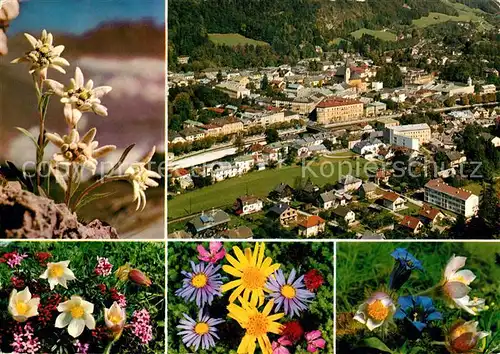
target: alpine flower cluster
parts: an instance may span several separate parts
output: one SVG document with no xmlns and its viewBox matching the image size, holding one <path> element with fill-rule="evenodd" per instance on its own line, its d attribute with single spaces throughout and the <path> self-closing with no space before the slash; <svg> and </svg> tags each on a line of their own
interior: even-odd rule
<svg viewBox="0 0 500 354">
<path fill-rule="evenodd" d="M 178 326 L 178 333 L 186 347 L 196 352 L 200 348 L 206 350 L 216 347 L 220 334 L 219 326 L 227 320 L 210 316 L 211 306 L 216 298 L 220 298 L 229 293 L 227 308 L 229 319 L 235 321 L 242 329 L 244 333 L 238 348 L 234 348 L 241 354 L 252 354 L 258 352 L 258 347 L 263 354 L 289 354 L 291 347 L 303 339 L 308 351 L 312 353 L 325 348 L 326 342 L 322 337 L 321 331 L 315 330 L 305 333 L 298 321 L 280 322 L 286 317 L 291 319 L 308 310 L 310 304 L 315 298 L 315 292 L 323 283 L 323 278 L 317 270 L 312 270 L 305 275 L 300 275 L 295 268 L 287 274 L 281 269 L 281 265 L 273 262 L 271 257 L 266 256 L 266 248 L 264 243 L 256 243 L 253 248 L 242 249 L 237 246 L 232 247 L 232 252 L 227 251 L 221 242 L 210 242 L 208 251 L 203 245 L 197 245 L 199 263 L 191 262 L 191 271 L 181 271 L 183 277 L 182 286 L 174 293 L 187 302 L 196 304 L 198 311 L 195 318 L 185 312 Z M 220 270 L 224 271 L 228 276 L 221 275 Z M 228 264 L 219 264 L 225 259 Z M 272 341 L 272 336 L 278 336 Z"/>
</svg>

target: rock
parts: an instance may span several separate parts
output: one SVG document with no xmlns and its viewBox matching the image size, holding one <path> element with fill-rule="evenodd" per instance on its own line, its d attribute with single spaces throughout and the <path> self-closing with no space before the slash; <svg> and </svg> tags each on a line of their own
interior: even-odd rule
<svg viewBox="0 0 500 354">
<path fill-rule="evenodd" d="M 95 220 L 86 225 L 78 222 L 77 215 L 69 210 L 65 204 L 56 204 L 53 200 L 34 195 L 33 193 L 23 190 L 18 182 L 9 182 L 4 186 L 0 186 L 0 238 L 45 239 L 117 239 L 118 235 L 115 229 L 110 226 L 104 225 L 100 220 Z"/>
</svg>

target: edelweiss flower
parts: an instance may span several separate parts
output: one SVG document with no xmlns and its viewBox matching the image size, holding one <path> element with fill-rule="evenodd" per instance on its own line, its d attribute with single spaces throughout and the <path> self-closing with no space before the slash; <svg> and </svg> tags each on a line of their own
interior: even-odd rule
<svg viewBox="0 0 500 354">
<path fill-rule="evenodd" d="M 95 320 L 92 315 L 94 308 L 93 304 L 84 300 L 78 296 L 71 296 L 71 299 L 58 305 L 57 310 L 62 313 L 57 318 L 55 324 L 55 328 L 63 328 L 68 326 L 68 333 L 75 338 L 81 335 L 86 325 L 91 330 L 95 329 Z"/>
<path fill-rule="evenodd" d="M 102 116 L 108 116 L 107 108 L 101 104 L 100 98 L 111 91 L 113 89 L 108 86 L 102 86 L 94 88 L 94 84 L 92 80 L 88 80 L 85 84 L 83 73 L 78 66 L 75 72 L 75 77 L 70 80 L 70 84 L 66 87 L 62 84 L 54 80 L 48 80 L 46 81 L 50 88 L 58 95 L 62 97 L 61 102 L 65 104 L 64 109 L 64 115 L 69 126 L 75 127 L 82 116 L 82 112 L 93 112 Z"/>
<path fill-rule="evenodd" d="M 96 134 L 96 129 L 92 127 L 80 140 L 80 135 L 76 129 L 72 129 L 69 134 L 62 137 L 58 134 L 46 133 L 47 139 L 60 148 L 60 152 L 54 155 L 50 165 L 51 170 L 59 184 L 66 190 L 67 186 L 61 172 L 58 168 L 62 167 L 66 168 L 74 164 L 82 167 L 88 170 L 94 175 L 97 168 L 97 159 L 107 154 L 116 149 L 115 145 L 108 145 L 98 148 L 98 142 L 93 140 Z"/>
<path fill-rule="evenodd" d="M 25 289 L 19 292 L 16 289 L 12 290 L 9 300 L 9 304 L 8 308 L 9 312 L 12 316 L 17 322 L 25 322 L 29 318 L 38 315 L 38 307 L 40 303 L 40 298 L 34 298 L 33 299 L 28 287 L 25 288 Z"/>
<path fill-rule="evenodd" d="M 48 68 L 52 68 L 62 73 L 66 73 L 62 66 L 68 66 L 70 65 L 68 61 L 60 56 L 65 48 L 63 45 L 53 47 L 53 36 L 45 30 L 43 30 L 40 40 L 27 33 L 24 34 L 27 39 L 33 47 L 32 51 L 27 52 L 24 56 L 13 60 L 11 63 L 29 62 L 31 65 L 29 71 L 30 74 L 38 73 L 43 79 L 46 79 Z"/>
<path fill-rule="evenodd" d="M 448 263 L 445 269 L 444 276 L 444 281 L 442 287 L 444 295 L 456 305 L 473 315 L 477 314 L 477 309 L 481 309 L 481 304 L 484 304 L 484 300 L 475 298 L 472 302 L 468 294 L 472 288 L 468 286 L 476 277 L 472 271 L 465 269 L 460 270 L 458 269 L 465 267 L 466 257 L 457 257 L 453 256 Z M 470 307 L 475 307 L 476 311 L 475 311 Z"/>
<path fill-rule="evenodd" d="M 161 176 L 156 172 L 148 170 L 145 166 L 150 162 L 155 152 L 155 146 L 140 162 L 134 163 L 125 171 L 125 174 L 133 184 L 134 192 L 134 201 L 138 201 L 136 210 L 141 209 L 141 204 L 144 211 L 146 204 L 146 199 L 145 190 L 149 187 L 157 187 L 159 184 L 151 178 L 161 178 Z"/>
<path fill-rule="evenodd" d="M 117 302 L 113 302 L 112 306 L 109 309 L 105 308 L 104 311 L 104 317 L 105 323 L 108 328 L 115 333 L 121 332 L 125 324 L 126 316 L 125 309 L 120 307 Z"/>
<path fill-rule="evenodd" d="M 67 281 L 74 280 L 76 279 L 73 272 L 68 268 L 70 261 L 63 261 L 55 263 L 48 263 L 46 271 L 39 277 L 42 279 L 48 279 L 49 284 L 52 291 L 55 287 L 55 286 L 59 284 L 65 288 L 67 288 Z"/>
<path fill-rule="evenodd" d="M 366 325 L 369 330 L 372 331 L 376 328 L 381 326 L 387 321 L 391 319 L 396 311 L 396 307 L 388 294 L 382 292 L 378 292 L 374 294 L 360 306 L 354 318 L 356 320 L 361 323 Z"/>
</svg>

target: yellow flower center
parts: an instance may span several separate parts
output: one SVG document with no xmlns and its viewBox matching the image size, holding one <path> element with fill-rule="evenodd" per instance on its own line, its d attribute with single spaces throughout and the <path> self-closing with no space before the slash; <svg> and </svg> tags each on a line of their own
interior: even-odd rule
<svg viewBox="0 0 500 354">
<path fill-rule="evenodd" d="M 117 324 L 121 322 L 122 318 L 120 315 L 110 315 L 109 317 L 108 315 L 108 320 L 114 324 L 116 325 Z"/>
<path fill-rule="evenodd" d="M 195 333 L 199 335 L 203 335 L 209 333 L 209 328 L 208 324 L 204 322 L 199 322 L 201 323 L 197 323 L 194 328 Z"/>
<path fill-rule="evenodd" d="M 242 279 L 244 287 L 251 290 L 259 289 L 263 288 L 266 280 L 266 278 L 262 271 L 258 268 L 254 267 L 248 267 L 243 270 L 243 272 Z"/>
<path fill-rule="evenodd" d="M 453 336 L 455 337 L 459 337 L 464 334 L 468 332 L 465 326 L 461 326 L 457 328 L 453 331 Z"/>
<path fill-rule="evenodd" d="M 71 314 L 73 318 L 77 319 L 82 318 L 85 312 L 82 306 L 78 305 L 75 305 L 71 310 Z"/>
<path fill-rule="evenodd" d="M 295 298 L 296 294 L 296 290 L 290 285 L 284 285 L 281 289 L 281 294 L 286 298 L 291 299 Z"/>
<path fill-rule="evenodd" d="M 455 278 L 455 281 L 465 284 L 466 282 L 465 278 L 462 276 L 457 276 L 459 277 Z"/>
<path fill-rule="evenodd" d="M 16 305 L 16 310 L 19 315 L 24 315 L 28 312 L 29 308 L 29 307 L 26 303 L 22 302 L 18 302 Z"/>
<path fill-rule="evenodd" d="M 195 288 L 201 288 L 205 287 L 208 282 L 208 278 L 204 273 L 201 273 L 197 274 L 192 278 L 191 283 Z"/>
<path fill-rule="evenodd" d="M 58 278 L 62 276 L 64 272 L 64 270 L 63 266 L 59 265 L 52 265 L 49 271 L 50 277 L 54 278 Z"/>
<path fill-rule="evenodd" d="M 371 304 L 368 305 L 367 310 L 368 316 L 373 319 L 377 321 L 382 321 L 386 319 L 389 313 L 389 309 L 379 300 L 377 300 Z"/>
<path fill-rule="evenodd" d="M 257 314 L 250 316 L 246 327 L 247 333 L 247 334 L 252 336 L 259 337 L 265 335 L 268 331 L 268 322 L 267 317 L 260 313 L 257 313 Z"/>
</svg>

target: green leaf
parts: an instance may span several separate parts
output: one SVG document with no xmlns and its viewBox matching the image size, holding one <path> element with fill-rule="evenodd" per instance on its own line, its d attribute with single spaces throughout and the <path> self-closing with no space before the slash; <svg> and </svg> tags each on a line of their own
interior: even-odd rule
<svg viewBox="0 0 500 354">
<path fill-rule="evenodd" d="M 366 347 L 376 349 L 382 351 L 382 352 L 393 353 L 393 351 L 387 347 L 385 343 L 382 342 L 379 338 L 375 337 L 371 337 L 371 338 L 364 339 L 360 347 Z"/>
<path fill-rule="evenodd" d="M 5 161 L 8 166 L 8 167 L 16 177 L 26 188 L 32 192 L 34 191 L 34 187 L 30 179 L 25 177 L 24 173 L 17 168 L 14 163 L 10 161 Z"/>
<path fill-rule="evenodd" d="M 48 106 L 50 99 L 51 94 L 52 96 L 52 92 L 45 92 L 41 97 L 39 101 L 38 108 L 38 109 L 41 113 L 43 121 L 44 120 L 47 112 Z"/>
<path fill-rule="evenodd" d="M 127 147 L 116 164 L 113 167 L 104 177 L 110 176 L 113 173 L 121 166 L 130 152 L 135 146 L 135 144 L 131 144 L 131 145 Z"/>
<path fill-rule="evenodd" d="M 15 129 L 16 129 L 32 140 L 35 145 L 38 151 L 39 148 L 37 139 L 27 130 L 23 128 L 19 127 L 15 127 Z"/>
<path fill-rule="evenodd" d="M 94 201 L 105 198 L 114 194 L 116 193 L 114 192 L 109 192 L 105 193 L 98 193 L 90 195 L 84 198 L 80 201 L 78 205 L 75 206 L 75 210 L 73 211 L 76 211 L 86 205 Z"/>
</svg>

